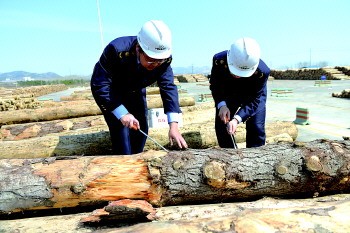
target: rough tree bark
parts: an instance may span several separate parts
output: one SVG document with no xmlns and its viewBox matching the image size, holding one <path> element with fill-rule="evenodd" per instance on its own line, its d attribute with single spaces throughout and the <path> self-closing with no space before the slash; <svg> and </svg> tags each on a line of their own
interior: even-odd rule
<svg viewBox="0 0 350 233">
<path fill-rule="evenodd" d="M 57 120 L 41 122 L 7 125 L 3 125 L 0 129 L 0 138 L 4 141 L 14 141 L 26 139 L 30 138 L 46 136 L 46 135 L 56 133 L 60 133 L 79 129 L 83 129 L 90 128 L 96 126 L 106 126 L 106 123 L 102 115 L 96 116 L 91 116 L 75 118 L 61 120 Z"/>
<path fill-rule="evenodd" d="M 201 218 L 188 220 L 156 221 L 148 223 L 141 223 L 133 226 L 110 229 L 101 229 L 94 232 L 102 233 L 121 233 L 125 232 L 136 233 L 161 232 L 173 233 L 184 232 L 197 233 L 220 232 L 245 233 L 278 232 L 350 232 L 350 218 L 348 212 L 350 209 L 350 201 L 344 202 L 322 203 L 316 206 L 276 209 L 242 209 L 238 212 L 234 214 L 226 216 L 210 218 Z"/>
<path fill-rule="evenodd" d="M 29 160 L 11 159 L 0 160 L 0 210 L 1 214 L 30 210 L 50 209 L 94 205 L 98 202 L 125 199 L 139 199 L 144 200 L 156 206 L 202 203 L 211 203 L 244 200 L 266 196 L 282 197 L 299 196 L 309 197 L 339 192 L 350 192 L 350 186 L 349 174 L 350 168 L 350 141 L 339 141 L 317 140 L 305 144 L 301 143 L 270 144 L 259 148 L 239 149 L 240 150 L 212 148 L 204 150 L 194 150 L 163 152 L 150 151 L 133 156 L 123 156 L 81 157 L 73 159 L 61 160 L 57 158 Z"/>
<path fill-rule="evenodd" d="M 231 232 L 222 230 L 227 228 L 234 232 L 241 233 L 245 232 L 250 233 L 261 233 L 263 229 L 272 230 L 269 232 L 350 232 L 349 205 L 350 197 L 348 193 L 315 198 L 301 199 L 286 199 L 264 198 L 250 202 L 241 202 L 200 205 L 170 206 L 155 208 L 156 212 L 155 217 L 157 221 L 129 226 L 125 226 L 125 221 L 111 220 L 112 222 L 102 222 L 92 225 L 80 224 L 85 218 L 90 218 L 91 214 L 85 212 L 83 213 L 58 215 L 43 217 L 33 217 L 17 219 L 1 220 L 0 231 L 6 233 L 12 233 L 17 229 L 23 232 L 35 232 L 37 233 L 56 232 L 59 228 L 60 232 L 73 233 L 102 232 L 98 230 L 111 231 L 132 232 L 142 233 L 143 232 L 168 232 L 168 233 L 185 231 L 198 233 L 219 232 Z M 92 214 L 96 214 L 94 210 Z M 120 222 L 122 222 L 122 228 Z"/>
<path fill-rule="evenodd" d="M 98 126 L 81 129 L 66 131 L 45 136 L 15 141 L 0 141 L 0 159 L 21 158 L 41 158 L 55 156 L 90 155 L 112 155 L 111 145 L 109 132 L 107 126 L 96 125 Z M 182 134 L 190 148 L 197 149 L 209 148 L 218 145 L 215 135 L 214 122 L 207 122 L 188 125 L 181 128 Z M 272 122 L 266 124 L 266 133 L 268 138 L 287 133 L 294 139 L 297 137 L 297 128 L 293 122 Z M 168 137 L 168 128 L 160 128 L 162 129 L 150 128 L 149 135 L 165 147 L 170 148 Z M 244 125 L 240 125 L 236 135 L 236 141 L 240 143 L 245 141 L 245 129 Z M 144 151 L 152 150 L 162 150 L 158 146 L 151 141 L 147 139 Z M 40 131 L 38 127 L 33 128 Z M 33 133 L 28 130 L 29 133 Z"/>
</svg>

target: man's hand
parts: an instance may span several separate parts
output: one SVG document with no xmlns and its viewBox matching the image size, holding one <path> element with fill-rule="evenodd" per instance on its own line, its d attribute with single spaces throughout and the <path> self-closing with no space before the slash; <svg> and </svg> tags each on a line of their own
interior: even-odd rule
<svg viewBox="0 0 350 233">
<path fill-rule="evenodd" d="M 239 123 L 238 124 L 238 120 L 234 118 L 234 119 L 228 122 L 226 126 L 227 126 L 227 132 L 230 134 L 234 134 L 237 128 Z"/>
<path fill-rule="evenodd" d="M 173 146 L 175 141 L 179 147 L 180 148 L 182 149 L 183 147 L 184 149 L 188 148 L 188 146 L 186 142 L 180 133 L 178 127 L 178 123 L 176 122 L 171 122 L 169 125 L 170 129 L 169 130 L 169 137 L 170 145 Z"/>
<path fill-rule="evenodd" d="M 230 111 L 226 105 L 222 105 L 224 106 L 220 107 L 218 115 L 222 121 L 226 124 L 229 121 L 230 117 Z"/>
<path fill-rule="evenodd" d="M 126 127 L 131 128 L 135 128 L 135 125 L 138 130 L 140 128 L 139 121 L 131 114 L 129 113 L 120 118 L 121 123 Z"/>
</svg>

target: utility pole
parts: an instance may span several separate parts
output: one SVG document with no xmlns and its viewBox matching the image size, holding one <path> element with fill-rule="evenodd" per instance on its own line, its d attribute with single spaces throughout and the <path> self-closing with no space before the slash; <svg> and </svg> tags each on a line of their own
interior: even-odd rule
<svg viewBox="0 0 350 233">
<path fill-rule="evenodd" d="M 101 19 L 100 10 L 99 0 L 96 0 L 98 15 L 99 24 L 100 34 L 101 44 L 102 50 L 104 49 L 104 45 L 103 32 Z"/>
</svg>

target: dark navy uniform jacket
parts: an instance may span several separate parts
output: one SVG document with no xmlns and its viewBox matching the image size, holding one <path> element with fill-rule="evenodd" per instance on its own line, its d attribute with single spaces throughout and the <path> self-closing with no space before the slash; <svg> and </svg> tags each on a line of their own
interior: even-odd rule
<svg viewBox="0 0 350 233">
<path fill-rule="evenodd" d="M 210 87 L 215 103 L 216 108 L 221 101 L 226 101 L 227 106 L 232 106 L 241 107 L 236 114 L 242 118 L 242 122 L 245 122 L 248 118 L 252 116 L 262 108 L 264 108 L 266 103 L 267 89 L 267 82 L 270 70 L 264 62 L 260 60 L 257 70 L 251 77 L 234 78 L 230 73 L 227 62 L 227 50 L 214 55 L 210 79 Z M 233 117 L 234 113 L 231 113 L 231 118 Z"/>
<path fill-rule="evenodd" d="M 91 88 L 97 103 L 103 110 L 111 112 L 122 104 L 125 98 L 132 98 L 132 93 L 141 91 L 145 92 L 144 88 L 156 82 L 158 83 L 165 113 L 171 112 L 176 113 L 180 113 L 177 88 L 174 82 L 173 72 L 170 65 L 172 58 L 168 58 L 166 62 L 157 67 L 153 70 L 149 71 L 141 66 L 136 55 L 136 47 L 137 41 L 136 36 L 119 37 L 109 43 L 104 50 L 99 60 L 95 65 L 93 74 L 91 80 Z"/>
</svg>

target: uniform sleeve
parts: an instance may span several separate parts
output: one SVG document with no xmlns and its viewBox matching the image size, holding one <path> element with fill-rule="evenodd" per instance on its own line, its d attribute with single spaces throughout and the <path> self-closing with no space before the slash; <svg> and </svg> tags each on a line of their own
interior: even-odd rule
<svg viewBox="0 0 350 233">
<path fill-rule="evenodd" d="M 115 70 L 118 66 L 117 65 L 118 59 L 116 55 L 117 54 L 114 47 L 110 45 L 108 45 L 101 56 L 99 62 L 96 63 L 92 76 L 91 81 L 91 89 L 97 104 L 105 110 L 112 111 L 122 104 L 116 95 L 111 95 L 112 78 L 112 74 L 116 74 Z"/>
</svg>

